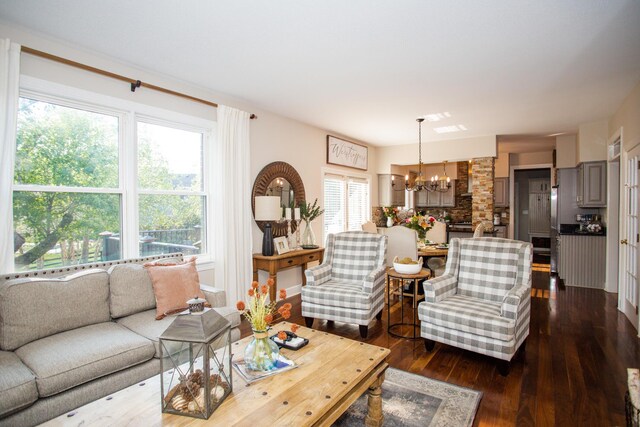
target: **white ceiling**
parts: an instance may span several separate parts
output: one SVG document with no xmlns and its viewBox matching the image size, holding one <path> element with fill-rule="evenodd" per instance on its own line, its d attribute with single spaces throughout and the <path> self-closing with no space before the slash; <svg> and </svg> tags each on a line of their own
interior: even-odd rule
<svg viewBox="0 0 640 427">
<path fill-rule="evenodd" d="M 448 111 L 452 116 L 438 123 L 424 122 L 423 141 L 497 134 L 546 135 L 559 132 L 576 132 L 578 124 L 611 116 L 640 78 L 640 0 L 484 0 L 429 1 L 425 0 L 286 0 L 272 1 L 250 0 L 221 1 L 203 0 L 100 0 L 3 0 L 0 4 L 0 20 L 142 67 L 249 101 L 259 107 L 376 145 L 413 144 L 417 139 L 416 116 Z M 469 130 L 450 134 L 436 134 L 432 127 L 462 124 Z"/>
</svg>

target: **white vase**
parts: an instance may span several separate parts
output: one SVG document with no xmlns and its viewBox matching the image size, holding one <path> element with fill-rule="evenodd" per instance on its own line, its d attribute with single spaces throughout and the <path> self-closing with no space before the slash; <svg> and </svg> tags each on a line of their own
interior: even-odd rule
<svg viewBox="0 0 640 427">
<path fill-rule="evenodd" d="M 386 223 L 387 227 L 392 227 L 394 224 L 393 218 L 391 217 L 387 217 L 387 219 Z"/>
<path fill-rule="evenodd" d="M 315 240 L 315 235 L 312 228 L 311 227 L 309 222 L 305 221 L 305 229 L 303 233 L 302 240 L 302 245 L 303 247 L 314 246 L 316 245 Z"/>
</svg>

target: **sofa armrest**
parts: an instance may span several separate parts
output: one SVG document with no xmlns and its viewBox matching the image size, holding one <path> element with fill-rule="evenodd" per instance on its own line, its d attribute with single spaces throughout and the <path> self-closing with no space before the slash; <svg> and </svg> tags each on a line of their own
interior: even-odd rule
<svg viewBox="0 0 640 427">
<path fill-rule="evenodd" d="M 330 264 L 321 264 L 319 265 L 305 270 L 306 286 L 318 286 L 329 281 L 331 278 L 331 271 L 332 269 Z"/>
<path fill-rule="evenodd" d="M 501 316 L 518 321 L 518 317 L 520 313 L 530 299 L 531 295 L 530 286 L 520 285 L 519 286 L 515 286 L 504 296 L 501 308 Z"/>
<path fill-rule="evenodd" d="M 225 290 L 202 284 L 201 283 L 200 288 L 204 294 L 207 301 L 212 307 L 224 307 L 226 304 L 226 294 Z"/>
<path fill-rule="evenodd" d="M 455 294 L 457 287 L 457 277 L 451 274 L 444 274 L 444 275 L 422 282 L 424 283 L 425 301 L 433 303 L 438 302 L 447 297 Z"/>
<path fill-rule="evenodd" d="M 384 289 L 384 284 L 387 267 L 385 266 L 381 266 L 370 273 L 364 278 L 363 287 L 363 291 L 369 293 L 375 293 L 376 288 L 378 285 L 382 285 L 382 289 Z"/>
</svg>

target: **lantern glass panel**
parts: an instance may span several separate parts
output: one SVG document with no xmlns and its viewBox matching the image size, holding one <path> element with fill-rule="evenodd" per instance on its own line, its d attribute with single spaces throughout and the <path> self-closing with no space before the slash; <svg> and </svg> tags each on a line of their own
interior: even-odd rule
<svg viewBox="0 0 640 427">
<path fill-rule="evenodd" d="M 179 323 L 169 327 L 160 339 L 161 359 L 161 377 L 162 411 L 168 413 L 207 419 L 232 391 L 231 342 L 231 333 L 230 324 L 211 335 L 207 342 L 182 341 L 178 339 L 179 332 L 183 332 L 185 325 Z"/>
</svg>

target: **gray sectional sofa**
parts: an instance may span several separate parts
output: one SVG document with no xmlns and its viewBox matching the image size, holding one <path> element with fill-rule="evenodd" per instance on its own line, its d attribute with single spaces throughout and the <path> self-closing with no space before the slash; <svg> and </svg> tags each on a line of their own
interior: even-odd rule
<svg viewBox="0 0 640 427">
<path fill-rule="evenodd" d="M 99 264 L 92 268 L 76 267 L 77 272 L 63 277 L 51 277 L 69 272 L 65 269 L 7 275 L 0 278 L 0 426 L 22 426 L 35 425 L 157 374 L 160 370 L 158 338 L 174 319 L 172 315 L 155 321 L 155 300 L 152 285 L 143 263 L 162 258 L 163 263 L 173 260 L 181 261 L 181 254 Z M 205 296 L 213 308 L 232 322 L 232 342 L 239 339 L 240 316 L 235 308 L 226 307 L 225 291 L 202 285 Z"/>
</svg>

